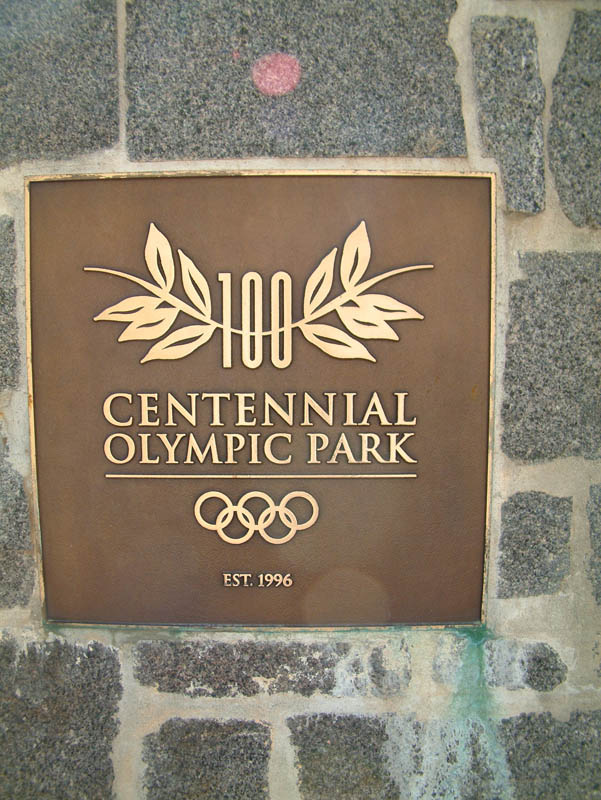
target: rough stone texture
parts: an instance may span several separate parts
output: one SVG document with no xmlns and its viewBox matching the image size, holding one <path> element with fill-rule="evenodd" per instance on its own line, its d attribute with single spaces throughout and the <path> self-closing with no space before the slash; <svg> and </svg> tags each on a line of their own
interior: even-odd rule
<svg viewBox="0 0 601 800">
<path fill-rule="evenodd" d="M 319 715 L 294 717 L 287 720 L 296 752 L 299 771 L 299 787 L 302 800 L 318 800 L 343 797 L 349 800 L 390 800 L 399 798 L 399 792 L 387 769 L 384 745 L 388 738 L 383 721 L 379 718 L 347 715 L 319 714 Z"/>
<path fill-rule="evenodd" d="M 596 602 L 601 606 L 601 485 L 595 485 L 590 487 L 589 498 L 587 505 L 587 510 L 588 514 L 591 546 L 592 551 L 588 565 L 588 574 L 591 581 Z"/>
<path fill-rule="evenodd" d="M 15 261 L 16 257 L 14 225 L 12 218 L 5 216 L 0 216 L 0 308 L 2 312 L 0 316 L 0 391 L 16 387 L 19 365 L 19 352 L 16 311 Z"/>
<path fill-rule="evenodd" d="M 498 596 L 502 598 L 543 594 L 553 594 L 559 590 L 563 578 L 569 573 L 570 565 L 569 543 L 572 508 L 572 498 L 559 498 L 540 492 L 520 492 L 511 496 L 502 506 L 501 525 Z"/>
<path fill-rule="evenodd" d="M 26 649 L 19 652 L 15 640 L 6 635 L 0 642 L 0 797 L 24 800 L 55 799 L 110 798 L 113 773 L 111 758 L 112 741 L 117 731 L 116 712 L 121 690 L 119 666 L 115 651 L 95 642 L 85 647 L 72 645 L 61 641 L 28 645 Z"/>
<path fill-rule="evenodd" d="M 468 642 L 466 638 L 450 633 L 443 633 L 439 637 L 436 647 L 435 655 L 432 667 L 432 676 L 435 682 L 452 686 L 457 685 L 459 681 L 461 668 L 464 655 Z"/>
<path fill-rule="evenodd" d="M 142 684 L 156 686 L 160 692 L 174 692 L 193 696 L 227 697 L 239 695 L 252 696 L 266 691 L 270 694 L 281 692 L 295 692 L 308 696 L 316 692 L 332 693 L 336 680 L 335 669 L 348 650 L 348 645 L 338 643 L 334 645 L 287 643 L 267 643 L 241 642 L 237 644 L 185 642 L 145 641 L 137 645 L 135 653 L 135 676 Z"/>
<path fill-rule="evenodd" d="M 461 156 L 466 152 L 459 86 L 455 82 L 456 61 L 447 41 L 449 21 L 456 8 L 455 0 L 384 0 L 375 5 L 365 0 L 338 3 L 268 0 L 255 6 L 236 0 L 181 0 L 169 4 L 159 0 L 142 0 L 127 4 L 127 42 L 128 146 L 131 157 L 140 160 L 178 158 L 360 154 L 404 154 L 416 156 Z M 273 52 L 289 53 L 299 60 L 302 72 L 298 87 L 290 93 L 279 97 L 264 96 L 252 85 L 251 68 L 260 57 Z"/>
<path fill-rule="evenodd" d="M 566 47 L 553 82 L 553 99 L 548 140 L 549 158 L 561 204 L 565 213 L 574 225 L 601 227 L 601 119 L 598 111 L 601 106 L 601 11 L 585 12 L 576 10 L 574 21 Z"/>
<path fill-rule="evenodd" d="M 513 640 L 497 639 L 488 641 L 484 644 L 485 658 L 484 672 L 486 681 L 489 686 L 502 687 L 512 690 L 528 687 L 540 692 L 550 691 L 566 680 L 567 667 L 553 648 L 543 642 L 525 643 Z"/>
<path fill-rule="evenodd" d="M 114 144 L 118 136 L 117 56 L 115 0 L 10 0 L 0 5 L 0 79 L 2 106 L 0 121 L 0 164 L 9 164 L 23 159 L 45 157 L 64 157 Z"/>
<path fill-rule="evenodd" d="M 553 718 L 550 713 L 536 714 L 522 714 L 518 717 L 503 720 L 499 727 L 499 738 L 505 749 L 516 800 L 531 800 L 535 798 L 559 800 L 592 800 L 601 798 L 601 711 L 571 713 L 569 721 L 563 722 Z"/>
<path fill-rule="evenodd" d="M 472 45 L 476 88 L 478 97 L 480 128 L 485 154 L 496 158 L 500 165 L 507 208 L 515 211 L 537 213 L 544 209 L 545 192 L 544 169 L 544 149 L 542 116 L 545 100 L 545 92 L 539 73 L 536 32 L 533 23 L 526 20 L 509 17 L 482 17 L 475 18 L 472 24 Z"/>
<path fill-rule="evenodd" d="M 411 677 L 411 661 L 409 649 L 406 642 L 402 641 L 398 649 L 393 647 L 376 647 L 370 652 L 368 671 L 372 694 L 379 696 L 393 696 L 398 694 L 409 685 Z M 393 649 L 397 651 L 394 655 L 389 651 Z"/>
<path fill-rule="evenodd" d="M 147 766 L 144 782 L 148 800 L 172 800 L 179 797 L 188 800 L 266 800 L 268 796 L 267 775 L 270 746 L 270 731 L 266 725 L 238 720 L 223 722 L 208 720 L 173 718 L 164 723 L 158 732 L 144 737 L 143 759 Z"/>
<path fill-rule="evenodd" d="M 504 381 L 505 396 L 502 413 L 504 428 L 502 439 L 503 449 L 510 457 L 526 461 L 537 461 L 565 456 L 601 457 L 601 451 L 601 327 L 598 322 L 601 299 L 601 253 L 567 253 L 547 252 L 521 254 L 520 265 L 528 277 L 512 283 L 510 289 L 510 319 L 506 341 L 507 348 Z"/>
<path fill-rule="evenodd" d="M 0 436 L 0 607 L 13 607 L 17 605 L 26 605 L 30 598 L 34 580 L 34 570 L 30 532 L 28 504 L 21 477 L 8 462 L 5 444 Z"/>
<path fill-rule="evenodd" d="M 440 800 L 504 800 L 512 795 L 507 791 L 508 773 L 503 754 L 499 749 L 494 725 L 485 714 L 484 719 L 458 716 L 453 720 L 431 720 L 419 723 L 414 716 L 391 716 L 387 718 L 386 728 L 388 737 L 384 747 L 389 769 L 400 790 L 399 797 L 403 800 L 429 800 L 434 797 Z"/>
</svg>

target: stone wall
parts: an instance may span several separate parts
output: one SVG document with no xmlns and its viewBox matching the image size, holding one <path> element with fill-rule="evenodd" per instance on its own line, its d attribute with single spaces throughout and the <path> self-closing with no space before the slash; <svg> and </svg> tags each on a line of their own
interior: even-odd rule
<svg viewBox="0 0 601 800">
<path fill-rule="evenodd" d="M 0 798 L 303 798 L 601 798 L 601 139 L 601 3 L 594 0 L 272 0 L 247 4 L 236 0 L 19 0 L 0 7 L 2 113 L 0 127 L 0 630 Z M 42 620 L 36 518 L 29 453 L 25 320 L 25 179 L 28 175 L 236 169 L 248 167 L 492 171 L 499 175 L 497 222 L 496 348 L 492 501 L 485 626 L 473 629 L 254 631 L 48 627 Z M 265 53 L 292 53 L 302 71 L 296 89 L 276 96 L 252 69 Z"/>
</svg>

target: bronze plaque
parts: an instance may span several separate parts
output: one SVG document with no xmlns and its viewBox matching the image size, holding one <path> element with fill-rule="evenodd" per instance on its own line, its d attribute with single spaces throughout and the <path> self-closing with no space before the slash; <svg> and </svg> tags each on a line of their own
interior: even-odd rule
<svg viewBox="0 0 601 800">
<path fill-rule="evenodd" d="M 29 181 L 30 359 L 34 406 L 35 449 L 47 619 L 95 623 L 294 625 L 384 625 L 406 623 L 468 623 L 480 621 L 487 509 L 492 231 L 491 216 L 492 176 L 289 173 L 46 179 Z"/>
</svg>

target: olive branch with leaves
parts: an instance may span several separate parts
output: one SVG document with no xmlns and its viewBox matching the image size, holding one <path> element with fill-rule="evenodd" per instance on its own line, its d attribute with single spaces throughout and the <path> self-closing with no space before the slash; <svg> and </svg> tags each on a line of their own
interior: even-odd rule
<svg viewBox="0 0 601 800">
<path fill-rule="evenodd" d="M 379 275 L 362 280 L 371 259 L 371 248 L 365 222 L 361 221 L 345 240 L 339 262 L 339 275 L 343 292 L 329 300 L 336 274 L 336 259 L 338 248 L 334 247 L 320 262 L 308 278 L 303 297 L 303 318 L 289 324 L 289 330 L 298 328 L 307 341 L 334 358 L 376 360 L 360 340 L 381 339 L 398 341 L 399 336 L 389 323 L 393 321 L 424 318 L 417 310 L 388 295 L 367 292 L 370 288 L 386 279 L 402 273 L 433 268 L 432 264 L 415 265 L 392 269 Z M 211 292 L 206 278 L 190 258 L 181 250 L 177 249 L 182 285 L 188 300 L 182 299 L 173 293 L 176 271 L 172 248 L 166 236 L 151 222 L 145 246 L 145 260 L 152 282 L 131 274 L 104 267 L 88 266 L 84 270 L 113 275 L 133 282 L 145 289 L 148 294 L 130 296 L 100 312 L 93 320 L 127 323 L 117 341 L 157 340 L 141 359 L 141 363 L 162 359 L 167 360 L 184 358 L 209 341 L 216 329 L 225 326 L 212 318 Z M 331 312 L 336 313 L 345 330 L 317 321 Z M 180 313 L 196 321 L 168 334 Z M 260 336 L 270 336 L 282 332 L 284 327 L 260 332 Z M 229 333 L 243 335 L 243 330 L 231 328 Z"/>
</svg>

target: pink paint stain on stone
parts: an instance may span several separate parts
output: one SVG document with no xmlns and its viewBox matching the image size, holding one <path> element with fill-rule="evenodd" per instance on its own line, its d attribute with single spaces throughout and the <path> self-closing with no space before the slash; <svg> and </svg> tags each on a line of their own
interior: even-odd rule
<svg viewBox="0 0 601 800">
<path fill-rule="evenodd" d="M 292 55 L 278 52 L 263 56 L 255 63 L 252 69 L 252 79 L 257 89 L 264 95 L 275 96 L 283 95 L 293 90 L 299 82 L 301 74 L 300 62 Z"/>
</svg>

